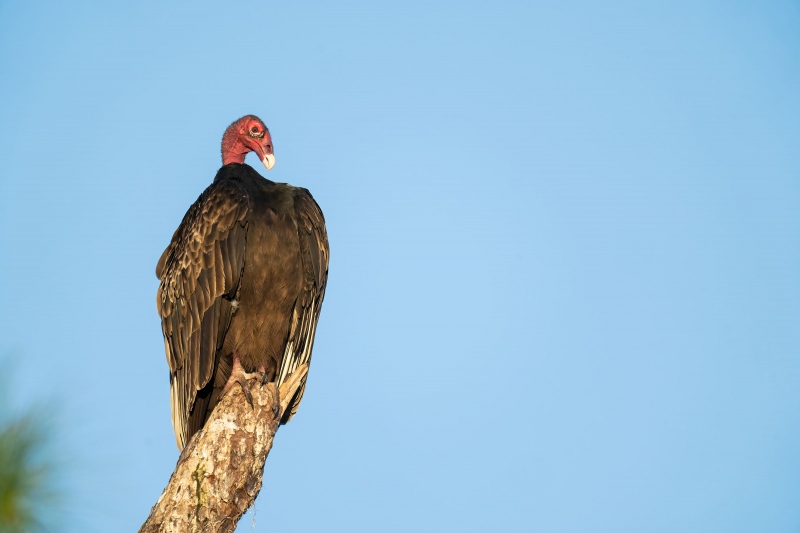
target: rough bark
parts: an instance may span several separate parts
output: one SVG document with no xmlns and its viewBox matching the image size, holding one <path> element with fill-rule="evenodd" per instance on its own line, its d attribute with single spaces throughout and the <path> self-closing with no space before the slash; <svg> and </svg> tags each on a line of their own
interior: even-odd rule
<svg viewBox="0 0 800 533">
<path fill-rule="evenodd" d="M 241 387 L 235 385 L 217 405 L 202 430 L 193 437 L 182 452 L 167 486 L 153 508 L 139 533 L 233 532 L 239 519 L 253 503 L 261 488 L 264 466 L 282 415 L 307 373 L 308 367 L 305 363 L 296 370 L 278 391 L 273 382 L 262 387 L 256 378 L 247 381 L 254 405 L 249 404 Z"/>
</svg>

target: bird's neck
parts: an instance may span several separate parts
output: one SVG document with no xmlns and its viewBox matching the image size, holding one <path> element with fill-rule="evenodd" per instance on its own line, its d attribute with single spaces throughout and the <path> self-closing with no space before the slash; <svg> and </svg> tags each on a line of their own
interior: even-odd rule
<svg viewBox="0 0 800 533">
<path fill-rule="evenodd" d="M 238 137 L 229 129 L 223 137 L 222 144 L 222 152 L 223 166 L 232 163 L 244 163 L 246 154 L 252 150 L 244 145 Z"/>
</svg>

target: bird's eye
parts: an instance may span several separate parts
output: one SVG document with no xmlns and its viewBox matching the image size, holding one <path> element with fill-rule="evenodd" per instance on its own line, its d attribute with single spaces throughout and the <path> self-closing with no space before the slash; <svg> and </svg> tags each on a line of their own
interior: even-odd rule
<svg viewBox="0 0 800 533">
<path fill-rule="evenodd" d="M 265 135 L 264 131 L 262 131 L 259 125 L 253 125 L 249 131 L 249 135 L 254 138 L 261 138 Z"/>
</svg>

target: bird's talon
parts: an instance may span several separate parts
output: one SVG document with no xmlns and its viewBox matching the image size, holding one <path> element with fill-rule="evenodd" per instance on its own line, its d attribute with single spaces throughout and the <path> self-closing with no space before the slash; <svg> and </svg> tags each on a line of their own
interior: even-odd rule
<svg viewBox="0 0 800 533">
<path fill-rule="evenodd" d="M 281 414 L 281 404 L 279 394 L 279 390 L 277 385 L 273 384 L 270 391 L 273 401 L 273 414 L 274 418 L 278 419 Z"/>
<path fill-rule="evenodd" d="M 252 410 L 253 408 L 254 411 L 254 405 L 253 398 L 248 385 L 246 381 L 244 382 L 240 382 L 241 386 L 242 386 L 243 392 Z"/>
</svg>

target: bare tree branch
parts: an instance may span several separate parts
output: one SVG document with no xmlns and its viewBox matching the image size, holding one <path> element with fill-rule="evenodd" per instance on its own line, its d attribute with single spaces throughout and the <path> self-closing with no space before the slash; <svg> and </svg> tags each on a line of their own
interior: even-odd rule
<svg viewBox="0 0 800 533">
<path fill-rule="evenodd" d="M 252 409 L 240 386 L 234 386 L 217 405 L 202 430 L 193 436 L 182 453 L 167 486 L 153 508 L 139 533 L 233 532 L 239 519 L 254 502 L 262 485 L 263 469 L 283 412 L 306 376 L 309 366 L 303 363 L 277 391 L 274 382 L 262 387 L 257 378 L 247 381 L 253 400 Z"/>
</svg>

